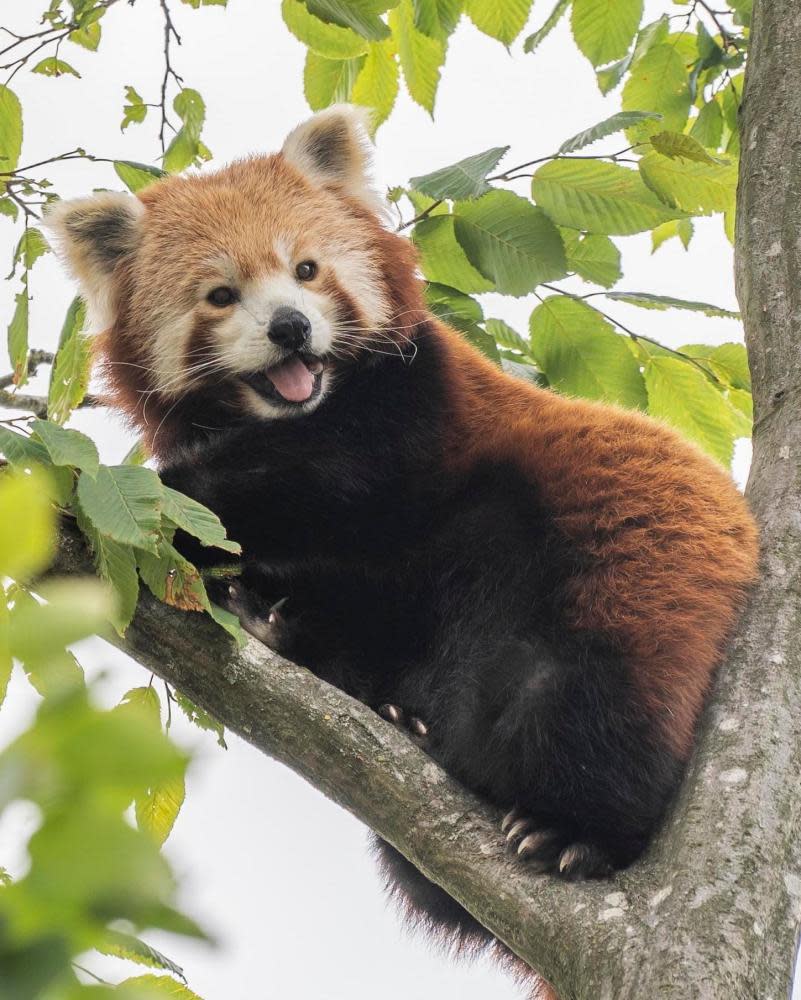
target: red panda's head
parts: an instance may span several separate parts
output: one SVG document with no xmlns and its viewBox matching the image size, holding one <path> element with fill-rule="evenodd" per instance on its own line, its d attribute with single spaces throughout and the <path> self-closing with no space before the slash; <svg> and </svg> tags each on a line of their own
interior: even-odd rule
<svg viewBox="0 0 801 1000">
<path fill-rule="evenodd" d="M 340 369 L 401 345 L 422 315 L 421 293 L 410 242 L 388 231 L 382 223 L 380 201 L 368 183 L 366 141 L 361 116 L 357 110 L 341 105 L 319 113 L 290 133 L 279 154 L 249 158 L 210 174 L 162 179 L 135 196 L 112 193 L 61 203 L 49 214 L 49 223 L 88 304 L 91 326 L 102 333 L 98 346 L 113 397 L 149 435 L 177 402 L 196 393 L 220 393 L 231 410 L 266 419 L 309 412 L 335 387 Z"/>
</svg>

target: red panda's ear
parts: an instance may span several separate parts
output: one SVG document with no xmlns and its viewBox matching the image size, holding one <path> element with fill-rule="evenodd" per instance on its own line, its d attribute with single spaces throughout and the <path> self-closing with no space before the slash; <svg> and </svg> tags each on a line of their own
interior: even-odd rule
<svg viewBox="0 0 801 1000">
<path fill-rule="evenodd" d="M 112 323 L 111 306 L 112 277 L 118 263 L 135 252 L 139 243 L 144 205 L 136 197 L 118 193 L 104 192 L 91 197 L 57 202 L 46 212 L 45 225 L 54 238 L 57 248 L 72 274 L 79 283 L 81 293 L 88 303 L 91 326 L 102 328 Z"/>
<path fill-rule="evenodd" d="M 371 160 L 368 130 L 370 115 L 369 109 L 340 103 L 321 111 L 294 129 L 286 139 L 281 152 L 286 160 L 313 182 L 340 190 L 360 201 L 377 214 L 383 211 L 382 201 L 371 185 L 369 170 Z"/>
</svg>

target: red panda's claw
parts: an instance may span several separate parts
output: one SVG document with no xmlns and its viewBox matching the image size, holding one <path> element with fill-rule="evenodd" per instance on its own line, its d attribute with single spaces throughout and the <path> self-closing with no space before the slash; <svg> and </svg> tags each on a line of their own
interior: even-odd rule
<svg viewBox="0 0 801 1000">
<path fill-rule="evenodd" d="M 427 739 L 429 732 L 428 726 L 419 717 L 408 715 L 399 706 L 389 703 L 384 703 L 378 709 L 378 714 L 394 725 L 405 730 L 411 735 L 421 741 Z"/>
</svg>

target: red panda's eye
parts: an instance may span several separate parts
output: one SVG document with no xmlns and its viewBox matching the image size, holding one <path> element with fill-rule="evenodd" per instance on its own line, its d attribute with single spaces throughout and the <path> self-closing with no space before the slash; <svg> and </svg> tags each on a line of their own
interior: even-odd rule
<svg viewBox="0 0 801 1000">
<path fill-rule="evenodd" d="M 317 265 L 314 261 L 306 260 L 298 264 L 295 269 L 297 278 L 302 281 L 311 281 L 316 275 L 318 270 Z"/>
<path fill-rule="evenodd" d="M 225 286 L 220 286 L 212 290 L 207 296 L 207 301 L 212 304 L 218 307 L 226 307 L 236 302 L 239 296 L 235 289 Z"/>
</svg>

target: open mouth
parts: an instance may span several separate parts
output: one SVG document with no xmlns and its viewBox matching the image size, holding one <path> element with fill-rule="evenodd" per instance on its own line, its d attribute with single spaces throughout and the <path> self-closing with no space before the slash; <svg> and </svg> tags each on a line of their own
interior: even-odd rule
<svg viewBox="0 0 801 1000">
<path fill-rule="evenodd" d="M 282 361 L 265 369 L 242 376 L 244 381 L 266 399 L 292 405 L 301 405 L 315 398 L 320 393 L 325 365 L 322 359 L 309 353 L 298 352 L 290 355 Z"/>
</svg>

